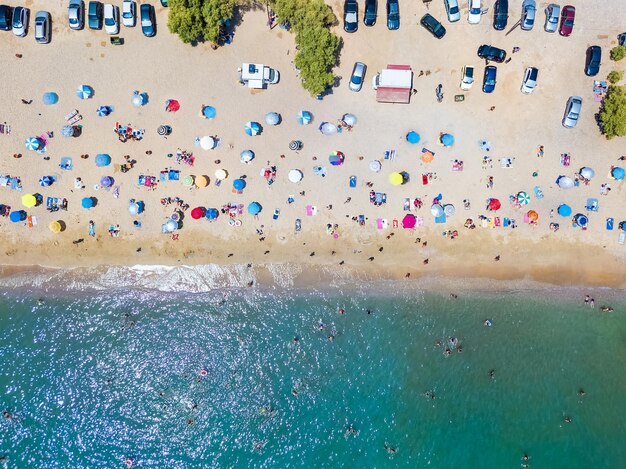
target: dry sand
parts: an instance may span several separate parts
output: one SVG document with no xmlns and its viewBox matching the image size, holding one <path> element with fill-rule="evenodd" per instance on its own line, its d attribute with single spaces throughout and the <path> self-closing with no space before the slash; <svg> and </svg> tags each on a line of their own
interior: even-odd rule
<svg viewBox="0 0 626 469">
<path fill-rule="evenodd" d="M 166 30 L 167 10 L 157 6 L 158 35 L 154 38 L 143 38 L 140 28 L 122 28 L 123 46 L 112 46 L 104 31 L 71 31 L 66 25 L 66 3 L 48 1 L 54 23 L 52 44 L 35 45 L 32 29 L 24 39 L 3 31 L 0 55 L 3 67 L 1 120 L 12 126 L 11 135 L 0 135 L 2 173 L 22 177 L 23 192 L 0 188 L 0 202 L 19 210 L 21 195 L 32 192 L 69 199 L 69 210 L 49 214 L 43 205 L 29 210 L 39 221 L 34 228 L 0 219 L 2 265 L 89 266 L 104 264 L 303 264 L 320 267 L 318 277 L 344 260 L 342 269 L 391 278 L 440 274 L 461 277 L 528 278 L 560 284 L 626 285 L 626 247 L 617 244 L 618 231 L 605 231 L 605 218 L 626 219 L 624 184 L 605 178 L 610 167 L 624 151 L 624 139 L 604 140 L 593 119 L 600 105 L 593 100 L 592 79 L 584 76 L 585 50 L 590 44 L 602 45 L 605 57 L 599 78 L 604 78 L 613 65 L 607 55 L 620 31 L 610 12 L 620 10 L 619 0 L 596 4 L 576 0 L 577 20 L 573 35 L 568 39 L 542 31 L 545 2 L 538 2 L 538 23 L 530 33 L 516 29 L 509 34 L 493 31 L 491 10 L 476 27 L 467 23 L 467 5 L 463 4 L 461 22 L 449 25 L 441 2 L 434 2 L 428 11 L 443 22 L 449 33 L 439 42 L 417 24 L 426 9 L 420 2 L 402 2 L 400 31 L 387 31 L 383 1 L 376 26 L 348 36 L 339 25 L 335 29 L 345 40 L 336 74 L 342 78 L 333 94 L 318 102 L 302 89 L 292 62 L 295 52 L 292 34 L 278 28 L 268 30 L 264 10 L 245 12 L 233 43 L 214 52 L 208 45 L 186 46 Z M 257 220 L 245 213 L 240 227 L 230 227 L 225 216 L 212 223 L 187 216 L 177 241 L 160 233 L 160 226 L 173 211 L 158 201 L 167 196 L 183 198 L 190 206 L 219 207 L 228 202 L 260 202 L 264 209 Z M 418 90 L 410 105 L 377 104 L 370 78 L 388 63 L 411 64 L 416 74 L 413 86 Z M 507 49 L 521 47 L 508 64 L 499 64 L 497 88 L 491 96 L 481 92 L 484 63 L 475 54 L 483 42 Z M 155 175 L 168 166 L 181 170 L 181 175 L 209 175 L 209 188 L 188 190 L 179 182 L 160 182 L 155 192 L 135 186 L 139 173 Z M 280 83 L 260 92 L 239 86 L 237 68 L 244 62 L 261 62 L 280 70 Z M 487 197 L 497 197 L 504 203 L 497 216 L 517 219 L 518 229 L 462 228 L 466 218 L 483 214 Z M 563 201 L 582 213 L 588 196 L 600 199 L 600 212 L 591 214 L 588 231 L 572 228 L 569 219 L 549 215 Z M 415 230 L 392 229 L 393 219 L 402 220 L 404 197 L 421 197 L 425 206 L 414 214 L 423 217 L 426 225 Z M 559 174 L 573 175 L 581 166 L 591 166 L 597 173 L 590 185 L 562 191 L 553 183 Z M 320 121 L 334 121 L 349 111 L 359 118 L 353 132 L 326 137 L 317 130 Z M 560 126 L 565 102 L 571 94 L 584 97 L 582 116 L 574 131 Z M 139 164 L 126 174 L 94 166 L 97 153 L 109 153 L 118 165 L 127 153 Z M 445 225 L 436 225 L 428 207 L 438 193 L 458 211 Z M 242 129 L 247 120 L 262 122 L 270 110 L 283 115 L 280 126 L 266 126 L 261 136 L 247 137 Z M 79 138 L 65 138 L 59 134 L 66 114 L 73 109 L 81 110 L 83 131 Z M 147 130 L 143 141 L 120 143 L 112 132 L 116 121 Z M 462 103 L 455 103 L 463 65 L 475 65 L 476 82 Z M 366 83 L 360 93 L 349 92 L 347 84 L 355 60 L 368 64 Z M 531 193 L 535 184 L 543 188 L 544 199 L 533 198 L 523 211 L 509 205 L 508 196 L 522 190 Z M 54 131 L 45 157 L 23 148 L 26 137 Z M 540 69 L 538 89 L 530 97 L 519 92 L 523 72 L 528 65 Z M 146 212 L 138 217 L 144 226 L 135 229 L 126 204 L 131 197 L 146 202 Z M 165 156 L 179 148 L 194 151 L 195 166 L 177 165 Z M 103 175 L 112 175 L 120 187 L 120 198 L 93 188 Z M 193 146 L 195 136 L 218 135 L 222 146 L 209 152 Z M 386 149 L 395 149 L 398 155 L 376 175 L 368 170 L 370 160 L 381 159 Z M 367 180 L 387 196 L 387 204 L 376 208 L 369 203 Z M 493 169 L 482 169 L 481 139 L 492 142 Z M 411 182 L 398 188 L 388 184 L 389 173 L 404 170 L 411 174 Z M 277 180 L 270 188 L 259 173 L 268 161 L 278 166 Z M 141 109 L 131 106 L 133 90 L 147 91 L 151 101 Z M 334 149 L 345 152 L 346 164 L 331 168 L 326 157 Z M 95 97 L 81 102 L 74 93 L 81 83 L 94 87 Z M 232 179 L 245 174 L 249 185 L 241 195 L 231 193 Z M 299 127 L 294 116 L 303 109 L 313 112 L 313 125 Z M 451 149 L 436 145 L 441 131 L 453 133 L 457 142 Z M 217 107 L 217 117 L 210 121 L 197 116 L 203 103 Z M 56 106 L 44 106 L 40 98 L 45 91 L 56 91 L 61 98 Z M 523 213 L 531 208 L 540 214 L 538 227 L 523 224 Z M 437 152 L 435 161 L 427 166 L 419 160 L 423 145 Z M 163 111 L 166 98 L 178 99 L 183 107 L 175 114 Z M 302 169 L 305 179 L 297 185 L 286 180 L 289 169 Z M 239 153 L 249 147 L 257 156 L 251 165 L 240 164 Z M 68 228 L 56 236 L 47 229 L 51 220 L 63 220 Z M 214 171 L 224 167 L 230 176 L 219 188 L 214 185 Z M 97 196 L 99 206 L 88 211 L 80 207 L 82 197 Z M 74 170 L 62 172 L 58 166 L 61 156 L 73 156 Z M 403 138 L 410 129 L 423 136 L 419 145 L 410 146 Z M 110 117 L 96 117 L 95 108 L 106 103 L 116 109 Z M 41 189 L 37 181 L 42 175 L 57 175 L 57 183 Z M 157 126 L 171 124 L 174 133 L 166 140 L 156 134 Z M 296 137 L 304 142 L 304 149 L 297 153 L 288 150 L 288 142 Z M 570 168 L 562 168 L 558 162 L 561 152 L 573 155 Z M 326 234 L 326 223 L 339 224 L 338 240 Z M 109 224 L 120 224 L 120 237 L 111 239 L 106 231 Z M 515 157 L 513 168 L 502 169 L 497 161 L 502 157 Z M 426 186 L 421 185 L 422 172 L 435 172 L 438 177 Z M 311 169 L 318 163 L 327 167 L 328 177 L 317 177 Z M 437 104 L 434 89 L 441 82 L 446 99 Z M 464 160 L 464 172 L 451 172 L 451 161 Z M 89 219 L 96 221 L 97 237 L 87 236 Z M 612 189 L 608 196 L 599 195 L 600 184 L 610 182 Z M 388 219 L 389 229 L 376 230 L 377 217 Z M 360 227 L 350 218 L 363 213 L 369 219 Z M 317 205 L 318 215 L 307 218 L 306 204 Z M 454 241 L 441 235 L 447 229 L 460 231 Z M 33 16 L 44 4 L 27 0 Z M 87 188 L 74 190 L 74 177 L 81 177 Z M 349 175 L 358 175 L 358 188 L 349 189 Z M 294 219 L 302 218 L 302 232 L 294 234 Z M 558 233 L 548 230 L 552 220 L 561 223 Z M 538 145 L 545 145 L 545 157 L 536 157 Z M 470 212 L 462 209 L 466 197 L 473 203 Z M 332 2 L 336 14 L 341 18 L 341 2 Z M 494 189 L 486 189 L 487 177 L 494 176 Z M 510 25 L 516 23 L 519 13 L 511 10 Z M 280 219 L 272 220 L 274 208 L 281 208 Z M 295 203 L 287 205 L 287 196 L 295 195 Z M 419 69 L 432 73 L 418 78 Z M 263 242 L 256 230 L 263 229 Z"/>
</svg>

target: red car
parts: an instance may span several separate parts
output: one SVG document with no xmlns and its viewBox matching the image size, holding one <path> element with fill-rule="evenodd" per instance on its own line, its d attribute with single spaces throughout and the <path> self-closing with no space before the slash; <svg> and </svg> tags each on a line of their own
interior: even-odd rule
<svg viewBox="0 0 626 469">
<path fill-rule="evenodd" d="M 575 15 L 575 6 L 568 5 L 563 8 L 561 16 L 561 22 L 559 30 L 559 35 L 566 37 L 570 36 L 573 30 Z"/>
</svg>

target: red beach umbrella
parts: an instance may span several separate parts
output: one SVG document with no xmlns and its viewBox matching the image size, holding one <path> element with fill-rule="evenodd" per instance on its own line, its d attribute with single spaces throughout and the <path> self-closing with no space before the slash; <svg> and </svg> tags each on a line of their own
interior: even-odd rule
<svg viewBox="0 0 626 469">
<path fill-rule="evenodd" d="M 169 112 L 175 112 L 179 110 L 180 108 L 180 103 L 176 100 L 170 99 L 166 101 L 166 111 Z"/>
<path fill-rule="evenodd" d="M 191 217 L 196 220 L 201 218 L 205 216 L 205 209 L 202 207 L 195 207 L 191 212 Z"/>
<path fill-rule="evenodd" d="M 499 200 L 493 198 L 489 200 L 488 208 L 491 210 L 496 211 L 501 208 L 501 204 Z"/>
</svg>

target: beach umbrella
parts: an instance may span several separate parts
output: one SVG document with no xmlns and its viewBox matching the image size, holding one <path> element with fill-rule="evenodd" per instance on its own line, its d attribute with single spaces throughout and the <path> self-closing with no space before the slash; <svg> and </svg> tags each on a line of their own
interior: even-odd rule
<svg viewBox="0 0 626 469">
<path fill-rule="evenodd" d="M 417 220 L 415 216 L 411 214 L 406 214 L 408 215 L 405 215 L 402 221 L 402 227 L 406 229 L 411 229 L 415 228 Z"/>
<path fill-rule="evenodd" d="M 539 216 L 537 212 L 533 210 L 531 210 L 527 212 L 527 216 L 530 221 L 537 221 Z"/>
<path fill-rule="evenodd" d="M 233 182 L 233 188 L 238 191 L 239 191 L 243 190 L 246 186 L 246 184 L 245 180 L 241 179 L 235 179 Z"/>
<path fill-rule="evenodd" d="M 202 207 L 195 207 L 191 212 L 191 217 L 196 220 L 201 218 L 205 216 L 205 209 Z"/>
<path fill-rule="evenodd" d="M 579 170 L 580 175 L 586 179 L 590 179 L 594 177 L 595 176 L 595 172 L 592 168 L 586 167 L 584 167 Z"/>
<path fill-rule="evenodd" d="M 500 199 L 490 198 L 488 202 L 488 209 L 494 211 L 496 211 L 500 209 L 501 207 L 501 202 L 498 200 Z"/>
<path fill-rule="evenodd" d="M 295 151 L 302 149 L 302 142 L 298 140 L 292 140 L 289 144 L 289 149 Z"/>
<path fill-rule="evenodd" d="M 279 114 L 275 112 L 268 112 L 265 116 L 265 122 L 269 125 L 278 125 L 280 122 L 281 118 Z"/>
<path fill-rule="evenodd" d="M 404 180 L 402 174 L 398 172 L 394 172 L 389 175 L 389 181 L 392 185 L 397 186 L 403 184 Z"/>
<path fill-rule="evenodd" d="M 374 172 L 379 172 L 381 169 L 382 165 L 380 161 L 378 160 L 372 160 L 369 164 L 369 169 Z"/>
<path fill-rule="evenodd" d="M 167 126 L 163 125 L 160 125 L 157 129 L 157 134 L 161 136 L 165 136 L 168 134 L 168 130 Z"/>
<path fill-rule="evenodd" d="M 101 167 L 105 167 L 111 164 L 111 159 L 110 155 L 106 154 L 97 154 L 95 158 L 95 160 L 96 166 Z"/>
<path fill-rule="evenodd" d="M 252 215 L 256 215 L 260 213 L 262 210 L 262 206 L 257 202 L 253 202 L 248 205 L 248 213 Z"/>
<path fill-rule="evenodd" d="M 180 104 L 177 100 L 171 99 L 166 100 L 166 105 L 165 110 L 168 112 L 175 112 L 179 110 L 180 108 Z"/>
<path fill-rule="evenodd" d="M 319 129 L 322 134 L 327 135 L 331 135 L 337 133 L 337 126 L 331 123 L 327 122 L 322 122 L 320 125 Z"/>
<path fill-rule="evenodd" d="M 574 216 L 574 220 L 581 228 L 585 228 L 587 226 L 588 222 L 588 217 L 583 214 L 579 213 Z"/>
<path fill-rule="evenodd" d="M 203 136 L 200 140 L 200 145 L 202 149 L 207 150 L 213 149 L 215 146 L 215 140 L 213 137 L 209 136 Z"/>
<path fill-rule="evenodd" d="M 28 150 L 32 150 L 34 151 L 38 150 L 41 146 L 41 142 L 38 138 L 34 137 L 30 137 L 26 139 L 25 144 L 25 145 Z"/>
<path fill-rule="evenodd" d="M 12 211 L 9 216 L 10 221 L 14 223 L 16 223 L 22 221 L 26 219 L 26 212 L 22 210 L 18 210 L 20 211 Z"/>
<path fill-rule="evenodd" d="M 573 187 L 574 187 L 575 183 L 572 179 L 566 176 L 559 176 L 556 181 L 558 186 L 563 189 L 569 189 Z"/>
<path fill-rule="evenodd" d="M 306 125 L 310 123 L 312 119 L 312 114 L 308 111 L 304 111 L 304 110 L 299 112 L 297 116 L 297 120 L 300 125 Z"/>
<path fill-rule="evenodd" d="M 36 197 L 32 194 L 26 194 L 21 197 L 22 206 L 23 205 L 28 208 L 30 208 L 36 206 L 37 202 L 37 201 Z"/>
<path fill-rule="evenodd" d="M 92 197 L 86 197 L 82 199 L 81 204 L 83 208 L 88 209 L 92 208 L 94 205 L 94 201 Z"/>
<path fill-rule="evenodd" d="M 128 212 L 132 215 L 137 215 L 139 212 L 139 204 L 135 202 L 136 203 L 129 203 L 128 206 Z"/>
<path fill-rule="evenodd" d="M 228 176 L 228 174 L 226 170 L 222 169 L 219 169 L 215 171 L 215 178 L 221 180 L 226 179 Z"/>
<path fill-rule="evenodd" d="M 90 86 L 86 85 L 82 85 L 77 88 L 76 94 L 79 98 L 84 100 L 85 99 L 91 98 L 93 94 L 93 90 Z"/>
<path fill-rule="evenodd" d="M 424 163 L 429 163 L 433 161 L 434 159 L 434 155 L 431 151 L 425 150 L 427 151 L 423 151 L 422 154 L 421 158 Z"/>
<path fill-rule="evenodd" d="M 55 181 L 55 179 L 51 176 L 43 176 L 39 179 L 39 183 L 41 187 L 46 187 L 52 185 Z"/>
<path fill-rule="evenodd" d="M 111 108 L 108 106 L 99 106 L 96 110 L 96 112 L 97 116 L 101 117 L 108 116 L 111 112 Z"/>
<path fill-rule="evenodd" d="M 241 162 L 245 163 L 249 163 L 253 160 L 255 156 L 253 151 L 249 150 L 245 150 L 241 152 L 240 157 Z"/>
<path fill-rule="evenodd" d="M 202 188 L 207 187 L 209 183 L 209 179 L 207 176 L 201 175 L 200 176 L 196 176 L 194 180 L 194 183 L 197 187 Z"/>
<path fill-rule="evenodd" d="M 446 204 L 443 208 L 444 210 L 444 214 L 448 217 L 450 217 L 454 215 L 455 213 L 455 209 L 454 205 L 450 204 Z"/>
<path fill-rule="evenodd" d="M 144 103 L 144 101 L 141 95 L 139 94 L 134 94 L 132 98 L 132 103 L 135 107 L 139 107 L 143 105 Z"/>
<path fill-rule="evenodd" d="M 565 204 L 561 204 L 557 209 L 557 213 L 563 217 L 567 217 L 571 215 L 572 211 L 571 207 L 569 205 Z"/>
<path fill-rule="evenodd" d="M 357 119 L 356 116 L 350 113 L 348 113 L 344 115 L 342 120 L 349 126 L 353 126 L 357 123 Z"/>
<path fill-rule="evenodd" d="M 288 176 L 289 181 L 293 183 L 297 183 L 301 181 L 303 178 L 303 174 L 301 170 L 297 169 L 293 169 L 289 171 Z"/>
<path fill-rule="evenodd" d="M 70 125 L 65 125 L 67 126 L 63 126 L 61 130 L 61 135 L 65 136 L 66 137 L 74 137 L 75 133 L 75 131 L 74 127 Z"/>
<path fill-rule="evenodd" d="M 449 134 L 450 133 L 446 133 L 441 136 L 440 140 L 443 145 L 447 147 L 454 145 L 455 140 L 453 135 Z"/>
<path fill-rule="evenodd" d="M 420 136 L 417 132 L 413 131 L 411 131 L 407 133 L 406 138 L 407 141 L 412 144 L 417 144 L 420 140 Z"/>
<path fill-rule="evenodd" d="M 100 185 L 103 187 L 107 188 L 111 187 L 114 183 L 115 182 L 113 177 L 109 176 L 103 176 L 100 181 Z"/>
<path fill-rule="evenodd" d="M 183 186 L 188 187 L 189 187 L 193 186 L 194 182 L 194 177 L 190 175 L 186 176 L 185 176 L 183 180 Z"/>
<path fill-rule="evenodd" d="M 261 128 L 260 124 L 256 122 L 248 121 L 245 125 L 244 129 L 246 134 L 250 136 L 254 136 L 259 134 L 261 130 Z"/>
<path fill-rule="evenodd" d="M 215 107 L 211 106 L 203 106 L 202 109 L 202 114 L 205 118 L 209 119 L 213 119 L 216 115 L 216 111 Z"/>
<path fill-rule="evenodd" d="M 170 220 L 169 218 L 165 224 L 164 223 L 166 231 L 171 232 L 172 232 L 178 229 L 178 223 L 174 220 L 170 218 Z"/>
<path fill-rule="evenodd" d="M 444 208 L 439 204 L 433 204 L 431 207 L 431 212 L 433 216 L 437 218 L 443 215 L 444 215 Z"/>
<path fill-rule="evenodd" d="M 209 220 L 213 220 L 217 219 L 219 215 L 219 211 L 215 208 L 208 208 L 206 212 L 206 218 Z"/>
<path fill-rule="evenodd" d="M 611 173 L 612 177 L 616 180 L 623 180 L 625 176 L 625 172 L 624 168 L 620 167 L 614 167 L 611 171 Z"/>
<path fill-rule="evenodd" d="M 62 230 L 62 226 L 60 222 L 58 221 L 52 221 L 51 223 L 50 221 L 49 227 L 50 231 L 51 231 L 56 234 L 56 233 L 60 233 Z"/>
<path fill-rule="evenodd" d="M 525 205 L 529 203 L 530 201 L 530 197 L 527 192 L 521 191 L 517 194 L 517 200 L 520 205 Z"/>
<path fill-rule="evenodd" d="M 59 98 L 57 93 L 53 92 L 47 92 L 43 94 L 43 103 L 46 105 L 52 105 L 57 104 Z"/>
<path fill-rule="evenodd" d="M 329 157 L 329 163 L 334 166 L 338 166 L 343 164 L 345 157 L 343 153 L 338 151 L 334 151 Z"/>
</svg>

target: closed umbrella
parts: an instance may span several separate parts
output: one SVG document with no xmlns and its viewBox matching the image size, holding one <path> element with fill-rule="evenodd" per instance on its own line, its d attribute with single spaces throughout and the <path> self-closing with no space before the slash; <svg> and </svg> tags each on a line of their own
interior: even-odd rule
<svg viewBox="0 0 626 469">
<path fill-rule="evenodd" d="M 558 206 L 557 212 L 560 216 L 567 217 L 571 215 L 572 211 L 571 207 L 566 204 L 562 204 Z"/>
<path fill-rule="evenodd" d="M 107 188 L 111 187 L 114 183 L 115 182 L 112 176 L 103 176 L 100 181 L 100 185 L 103 187 Z"/>
<path fill-rule="evenodd" d="M 446 133 L 442 135 L 440 140 L 443 145 L 447 147 L 454 145 L 455 140 L 453 135 Z"/>
<path fill-rule="evenodd" d="M 57 104 L 59 98 L 57 93 L 53 92 L 45 92 L 43 96 L 43 103 L 46 105 L 52 105 Z"/>
<path fill-rule="evenodd" d="M 380 171 L 382 166 L 380 161 L 378 160 L 372 160 L 369 164 L 369 168 L 371 171 L 376 172 L 376 173 Z"/>
<path fill-rule="evenodd" d="M 245 163 L 249 163 L 253 160 L 255 156 L 253 151 L 249 150 L 245 150 L 241 152 L 240 157 L 241 162 Z"/>
<path fill-rule="evenodd" d="M 537 221 L 539 216 L 537 212 L 533 210 L 531 210 L 527 212 L 527 216 L 530 221 Z"/>
<path fill-rule="evenodd" d="M 89 197 L 86 197 L 82 199 L 81 204 L 83 208 L 88 209 L 92 208 L 94 206 L 94 202 L 93 198 Z"/>
<path fill-rule="evenodd" d="M 194 183 L 197 187 L 202 188 L 206 187 L 208 186 L 209 180 L 207 176 L 201 175 L 196 177 L 195 178 Z"/>
<path fill-rule="evenodd" d="M 357 123 L 357 119 L 355 115 L 348 113 L 344 115 L 342 120 L 349 126 L 353 126 Z"/>
<path fill-rule="evenodd" d="M 413 131 L 411 131 L 407 133 L 406 138 L 407 141 L 412 144 L 417 144 L 420 140 L 420 136 L 417 132 Z"/>
<path fill-rule="evenodd" d="M 38 138 L 34 137 L 30 137 L 26 139 L 25 144 L 25 145 L 28 150 L 32 150 L 34 151 L 38 150 L 41 146 L 41 142 Z"/>
<path fill-rule="evenodd" d="M 431 212 L 433 216 L 437 218 L 443 215 L 444 215 L 444 211 L 443 207 L 439 204 L 433 204 L 431 207 Z"/>
<path fill-rule="evenodd" d="M 521 205 L 525 205 L 529 203 L 530 201 L 530 197 L 527 192 L 521 191 L 517 194 L 517 199 L 519 204 Z"/>
<path fill-rule="evenodd" d="M 108 116 L 111 113 L 112 109 L 108 106 L 99 106 L 96 110 L 96 112 L 97 116 L 102 117 Z"/>
<path fill-rule="evenodd" d="M 245 133 L 250 136 L 254 136 L 259 134 L 261 130 L 261 128 L 260 124 L 256 122 L 249 121 L 245 124 L 244 129 Z"/>
<path fill-rule="evenodd" d="M 213 149 L 215 146 L 215 140 L 213 137 L 209 136 L 203 136 L 200 140 L 200 145 L 202 149 L 207 150 Z"/>
<path fill-rule="evenodd" d="M 75 131 L 74 127 L 70 125 L 65 125 L 67 126 L 63 126 L 61 130 L 61 134 L 66 137 L 74 137 L 75 133 Z"/>
<path fill-rule="evenodd" d="M 262 206 L 257 202 L 253 202 L 248 205 L 248 213 L 252 215 L 256 215 L 260 213 L 262 210 Z"/>
<path fill-rule="evenodd" d="M 241 179 L 235 179 L 233 182 L 233 188 L 238 191 L 239 191 L 243 190 L 246 186 L 246 184 L 245 180 Z"/>
<path fill-rule="evenodd" d="M 208 208 L 206 212 L 206 218 L 209 220 L 213 220 L 217 219 L 219 215 L 219 211 L 215 208 Z"/>
<path fill-rule="evenodd" d="M 76 94 L 79 98 L 84 100 L 85 99 L 91 98 L 93 94 L 93 90 L 90 86 L 86 85 L 82 85 L 77 88 Z"/>
<path fill-rule="evenodd" d="M 327 122 L 322 122 L 319 128 L 320 132 L 325 135 L 332 135 L 336 133 L 337 133 L 337 126 L 331 123 Z"/>
<path fill-rule="evenodd" d="M 402 221 L 402 227 L 406 229 L 411 229 L 415 228 L 417 220 L 415 216 L 411 214 L 406 214 L 408 215 L 405 215 Z"/>
<path fill-rule="evenodd" d="M 216 109 L 212 106 L 203 106 L 202 109 L 202 114 L 205 118 L 210 119 L 211 119 L 215 118 L 216 114 Z"/>
<path fill-rule="evenodd" d="M 180 108 L 180 103 L 176 100 L 172 99 L 168 99 L 166 102 L 166 111 L 169 112 L 175 112 L 179 110 Z"/>
<path fill-rule="evenodd" d="M 403 184 L 403 179 L 404 181 L 402 174 L 398 172 L 394 172 L 389 175 L 389 181 L 392 185 L 397 186 Z"/>
<path fill-rule="evenodd" d="M 205 216 L 205 209 L 202 207 L 195 207 L 191 212 L 191 217 L 196 220 L 201 218 Z"/>
<path fill-rule="evenodd" d="M 128 208 L 128 212 L 132 215 L 137 215 L 139 212 L 139 204 L 135 202 L 136 203 L 129 203 Z"/>
<path fill-rule="evenodd" d="M 24 194 L 21 199 L 22 205 L 28 208 L 30 208 L 36 206 L 37 202 L 37 198 L 32 194 Z"/>
<path fill-rule="evenodd" d="M 455 209 L 454 205 L 450 204 L 446 204 L 443 208 L 444 210 L 444 214 L 448 217 L 450 217 L 454 215 L 455 213 Z"/>
<path fill-rule="evenodd" d="M 228 176 L 228 174 L 226 170 L 222 169 L 219 169 L 215 171 L 215 178 L 221 180 L 226 179 Z"/>
<path fill-rule="evenodd" d="M 193 186 L 194 182 L 194 177 L 190 175 L 183 177 L 183 186 L 188 187 L 189 187 Z"/>
<path fill-rule="evenodd" d="M 488 209 L 494 211 L 496 211 L 500 209 L 501 207 L 501 202 L 498 200 L 500 199 L 490 198 L 488 204 Z"/>
<path fill-rule="evenodd" d="M 62 230 L 62 226 L 60 222 L 58 221 L 52 221 L 51 223 L 50 221 L 49 227 L 50 231 L 56 234 L 56 233 L 60 233 Z"/>
<path fill-rule="evenodd" d="M 595 171 L 591 168 L 587 167 L 584 167 L 580 169 L 580 175 L 586 179 L 592 179 L 595 175 Z"/>
<path fill-rule="evenodd" d="M 269 125 L 278 125 L 280 122 L 281 118 L 279 114 L 275 112 L 270 112 L 266 114 L 265 118 L 265 122 Z"/>
<path fill-rule="evenodd" d="M 573 180 L 570 178 L 566 176 L 559 176 L 557 180 L 557 184 L 560 188 L 564 189 L 568 189 L 573 188 L 575 184 Z"/>
<path fill-rule="evenodd" d="M 300 125 L 305 125 L 309 124 L 312 120 L 312 114 L 308 111 L 304 111 L 304 110 L 299 112 L 297 116 L 297 120 Z"/>
<path fill-rule="evenodd" d="M 43 187 L 47 187 L 51 185 L 55 182 L 55 179 L 51 176 L 42 176 L 39 181 L 40 186 Z"/>
<path fill-rule="evenodd" d="M 111 164 L 111 159 L 110 155 L 106 154 L 97 154 L 95 158 L 95 160 L 96 166 L 101 167 L 105 167 Z"/>
<path fill-rule="evenodd" d="M 303 174 L 301 170 L 297 169 L 293 169 L 289 171 L 288 176 L 289 181 L 293 183 L 297 183 L 301 181 L 303 178 Z"/>
<path fill-rule="evenodd" d="M 616 180 L 623 180 L 625 176 L 625 172 L 624 168 L 620 167 L 614 167 L 611 171 L 611 173 L 612 177 Z"/>
<path fill-rule="evenodd" d="M 17 211 L 12 211 L 9 216 L 10 221 L 14 223 L 16 223 L 25 220 L 27 215 L 25 211 L 21 210 Z"/>
</svg>

